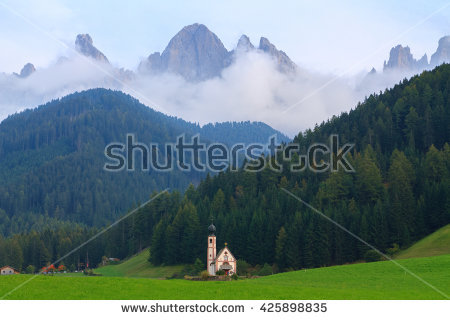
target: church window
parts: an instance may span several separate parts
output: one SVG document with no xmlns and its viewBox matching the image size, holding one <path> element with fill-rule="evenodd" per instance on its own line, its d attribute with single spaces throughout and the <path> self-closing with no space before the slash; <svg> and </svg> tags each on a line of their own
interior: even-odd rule
<svg viewBox="0 0 450 320">
<path fill-rule="evenodd" d="M 212 243 L 212 239 L 210 239 L 210 243 Z"/>
</svg>

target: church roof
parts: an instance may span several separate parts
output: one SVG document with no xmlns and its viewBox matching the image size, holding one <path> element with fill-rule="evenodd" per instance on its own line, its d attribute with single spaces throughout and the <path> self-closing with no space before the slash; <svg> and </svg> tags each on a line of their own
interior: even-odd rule
<svg viewBox="0 0 450 320">
<path fill-rule="evenodd" d="M 8 268 L 13 270 L 17 272 L 19 271 L 15 268 L 8 265 L 4 265 L 6 266 L 0 267 L 0 270 L 7 269 Z"/>
<path fill-rule="evenodd" d="M 218 258 L 222 253 L 226 248 L 228 250 L 228 254 L 232 257 L 233 257 L 234 260 L 236 260 L 236 259 L 227 246 L 223 247 L 225 248 L 222 248 L 216 256 L 214 260 L 214 262 L 217 261 Z"/>
<path fill-rule="evenodd" d="M 221 265 L 220 268 L 222 270 L 232 270 L 233 268 L 229 263 L 225 263 Z"/>
</svg>

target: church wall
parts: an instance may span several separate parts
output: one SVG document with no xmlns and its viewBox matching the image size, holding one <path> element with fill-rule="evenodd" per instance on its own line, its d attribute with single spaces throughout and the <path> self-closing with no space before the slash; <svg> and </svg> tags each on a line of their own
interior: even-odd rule
<svg viewBox="0 0 450 320">
<path fill-rule="evenodd" d="M 235 273 L 237 269 L 237 262 L 233 255 L 231 253 L 227 247 L 225 250 L 223 250 L 217 258 L 216 260 L 215 271 L 216 271 L 220 270 L 220 266 L 227 262 L 231 265 L 232 269 L 230 273 L 230 275 L 233 273 Z M 225 260 L 225 252 L 227 252 L 228 260 Z"/>
</svg>

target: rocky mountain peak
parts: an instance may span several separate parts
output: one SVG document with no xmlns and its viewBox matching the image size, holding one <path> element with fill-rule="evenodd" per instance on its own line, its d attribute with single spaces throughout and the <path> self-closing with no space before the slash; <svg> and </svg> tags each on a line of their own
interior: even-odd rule
<svg viewBox="0 0 450 320">
<path fill-rule="evenodd" d="M 24 78 L 28 77 L 29 76 L 36 71 L 36 70 L 33 64 L 29 63 L 26 63 L 22 69 L 21 68 L 20 74 L 18 74 L 19 77 Z"/>
<path fill-rule="evenodd" d="M 450 62 L 450 36 L 445 36 L 440 39 L 438 43 L 438 47 L 435 53 L 431 56 L 430 63 L 432 66 L 436 66 L 441 64 L 445 62 Z"/>
<path fill-rule="evenodd" d="M 76 50 L 85 56 L 88 57 L 92 58 L 98 61 L 109 63 L 109 62 L 105 55 L 100 51 L 93 45 L 93 41 L 90 35 L 88 34 L 80 34 L 76 36 L 75 46 Z"/>
<path fill-rule="evenodd" d="M 426 53 L 422 56 L 423 57 L 419 59 L 416 64 L 418 69 L 423 69 L 427 67 L 428 67 L 429 63 L 428 65 L 428 58 Z"/>
<path fill-rule="evenodd" d="M 416 67 L 417 62 L 413 57 L 408 46 L 404 47 L 402 45 L 398 45 L 392 48 L 390 52 L 389 60 L 384 62 L 384 70 L 395 69 L 412 69 Z"/>
<path fill-rule="evenodd" d="M 274 53 L 272 52 L 278 51 L 274 45 L 266 38 L 264 37 L 262 37 L 260 38 L 259 49 L 269 53 Z"/>
<path fill-rule="evenodd" d="M 242 35 L 240 38 L 236 47 L 237 50 L 244 51 L 250 51 L 255 49 L 248 36 L 246 35 Z"/>
<path fill-rule="evenodd" d="M 267 38 L 261 36 L 259 45 L 259 49 L 267 53 L 273 58 L 274 58 L 277 63 L 278 68 L 283 72 L 291 72 L 295 71 L 297 67 L 295 63 L 288 57 L 286 53 L 282 51 L 277 49 Z"/>
<path fill-rule="evenodd" d="M 158 73 L 162 71 L 162 67 L 161 58 L 160 52 L 157 52 L 150 54 L 148 58 L 144 60 L 139 63 L 138 70 L 139 72 L 144 74 L 149 73 Z"/>
<path fill-rule="evenodd" d="M 138 69 L 140 73 L 149 73 L 168 72 L 178 74 L 191 81 L 200 81 L 219 76 L 224 68 L 228 67 L 232 63 L 235 56 L 236 52 L 247 52 L 255 49 L 248 36 L 242 35 L 239 40 L 236 49 L 229 52 L 218 37 L 204 25 L 196 23 L 185 27 L 181 30 L 172 38 L 162 54 L 158 52 L 153 53 L 140 63 Z M 296 66 L 283 51 L 279 50 L 265 38 L 261 38 L 258 50 L 262 51 L 273 57 L 281 71 L 288 72 L 296 70 Z"/>
<path fill-rule="evenodd" d="M 219 74 L 223 68 L 227 66 L 226 62 L 229 54 L 227 50 L 222 43 L 219 38 L 204 25 L 196 23 L 185 27 L 172 38 L 166 48 L 161 55 L 161 69 L 176 73 L 181 75 L 187 79 L 192 80 L 202 80 L 213 77 Z"/>
</svg>

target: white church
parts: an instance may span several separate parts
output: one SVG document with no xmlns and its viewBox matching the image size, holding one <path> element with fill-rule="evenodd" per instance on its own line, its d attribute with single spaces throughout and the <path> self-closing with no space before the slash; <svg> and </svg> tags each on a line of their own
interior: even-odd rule
<svg viewBox="0 0 450 320">
<path fill-rule="evenodd" d="M 216 275 L 216 271 L 223 270 L 225 274 L 230 276 L 237 272 L 237 261 L 228 248 L 226 242 L 224 248 L 220 250 L 218 254 L 216 254 L 216 235 L 215 237 L 216 228 L 212 223 L 208 228 L 209 235 L 208 236 L 207 264 L 207 269 L 210 275 Z"/>
</svg>

